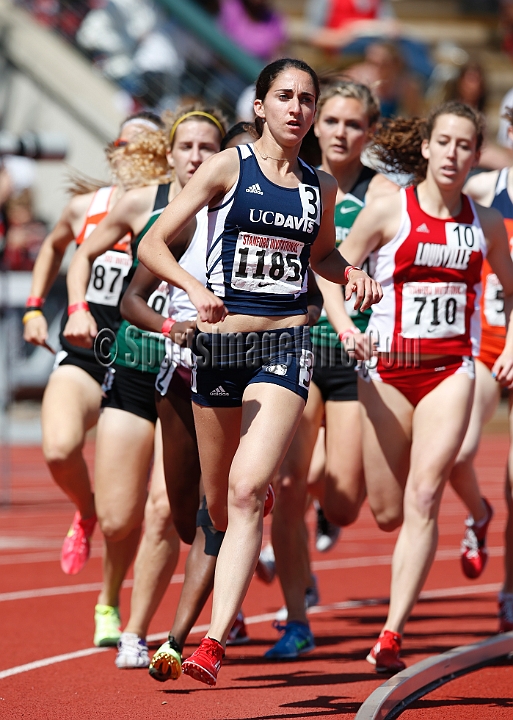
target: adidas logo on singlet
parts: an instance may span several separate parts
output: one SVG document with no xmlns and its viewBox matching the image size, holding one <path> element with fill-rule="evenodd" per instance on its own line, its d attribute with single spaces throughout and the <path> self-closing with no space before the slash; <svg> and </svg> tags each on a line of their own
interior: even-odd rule
<svg viewBox="0 0 513 720">
<path fill-rule="evenodd" d="M 427 233 L 429 233 L 430 232 L 428 226 L 427 227 L 426 223 L 422 223 L 421 225 L 416 228 L 416 232 Z"/>
<path fill-rule="evenodd" d="M 229 393 L 225 391 L 223 387 L 222 386 L 218 386 L 217 388 L 210 392 L 211 397 L 212 396 L 229 396 Z"/>
<path fill-rule="evenodd" d="M 246 192 L 251 193 L 262 195 L 264 194 L 260 187 L 258 183 L 255 183 L 255 184 L 247 188 L 246 187 Z"/>
</svg>

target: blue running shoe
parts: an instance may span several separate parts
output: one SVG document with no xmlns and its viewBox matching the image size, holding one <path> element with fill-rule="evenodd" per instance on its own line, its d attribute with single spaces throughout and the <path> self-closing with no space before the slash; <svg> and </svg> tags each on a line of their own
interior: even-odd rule
<svg viewBox="0 0 513 720">
<path fill-rule="evenodd" d="M 285 660 L 297 658 L 301 655 L 312 651 L 315 647 L 314 638 L 308 624 L 296 621 L 291 621 L 283 625 L 275 622 L 273 625 L 278 631 L 284 633 L 278 642 L 264 654 L 264 658 L 272 660 Z"/>
</svg>

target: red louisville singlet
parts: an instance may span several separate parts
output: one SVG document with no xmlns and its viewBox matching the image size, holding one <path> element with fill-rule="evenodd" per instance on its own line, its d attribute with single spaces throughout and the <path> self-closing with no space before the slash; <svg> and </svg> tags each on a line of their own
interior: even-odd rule
<svg viewBox="0 0 513 720">
<path fill-rule="evenodd" d="M 380 352 L 399 352 L 405 338 L 416 343 L 416 351 L 423 355 L 468 355 L 472 353 L 471 338 L 478 337 L 479 314 L 476 309 L 481 290 L 481 270 L 486 251 L 486 244 L 479 220 L 472 201 L 462 194 L 462 210 L 456 218 L 440 219 L 426 214 L 419 206 L 415 188 L 401 189 L 402 207 L 400 226 L 395 238 L 372 254 L 373 277 L 383 285 L 384 295 L 382 301 L 374 306 L 367 332 L 371 332 Z"/>
</svg>

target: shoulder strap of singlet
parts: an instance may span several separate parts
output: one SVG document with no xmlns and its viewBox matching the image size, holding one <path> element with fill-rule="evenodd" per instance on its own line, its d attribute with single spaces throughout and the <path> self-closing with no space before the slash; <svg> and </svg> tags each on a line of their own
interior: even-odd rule
<svg viewBox="0 0 513 720">
<path fill-rule="evenodd" d="M 111 197 L 115 189 L 115 186 L 108 186 L 97 189 L 94 193 L 84 219 L 82 227 L 76 238 L 77 245 L 79 245 L 83 242 L 89 219 L 94 216 L 108 211 Z"/>
<path fill-rule="evenodd" d="M 494 195 L 496 197 L 502 192 L 507 189 L 508 178 L 509 168 L 505 167 L 500 170 L 497 180 L 495 188 Z"/>
<path fill-rule="evenodd" d="M 169 203 L 168 196 L 169 198 L 169 194 L 170 182 L 165 184 L 161 184 L 158 186 L 153 208 L 152 212 L 159 210 L 166 207 Z"/>
<path fill-rule="evenodd" d="M 371 181 L 377 173 L 377 171 L 364 165 L 359 175 L 353 186 L 349 192 L 352 195 L 362 202 L 364 202 L 365 196 Z"/>
</svg>

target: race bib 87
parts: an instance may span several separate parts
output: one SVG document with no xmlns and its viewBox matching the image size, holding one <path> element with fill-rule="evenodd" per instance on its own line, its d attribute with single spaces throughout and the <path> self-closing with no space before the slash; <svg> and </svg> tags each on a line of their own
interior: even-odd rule
<svg viewBox="0 0 513 720">
<path fill-rule="evenodd" d="M 95 261 L 93 265 L 85 299 L 96 304 L 115 307 L 119 304 L 119 300 L 123 285 L 123 281 L 129 272 L 132 265 L 132 259 L 127 253 L 110 250 L 98 257 Z"/>
<path fill-rule="evenodd" d="M 408 338 L 417 338 L 436 339 L 454 337 L 465 334 L 465 314 L 467 302 L 467 287 L 465 283 L 444 283 L 412 282 L 404 284 L 402 295 L 402 336 Z"/>
<path fill-rule="evenodd" d="M 280 295 L 289 294 L 297 294 L 302 290 L 303 278 L 300 256 L 304 246 L 302 242 L 272 236 L 260 235 L 244 232 L 240 232 L 237 239 L 231 281 L 232 288 L 248 292 L 276 294 Z"/>
</svg>

